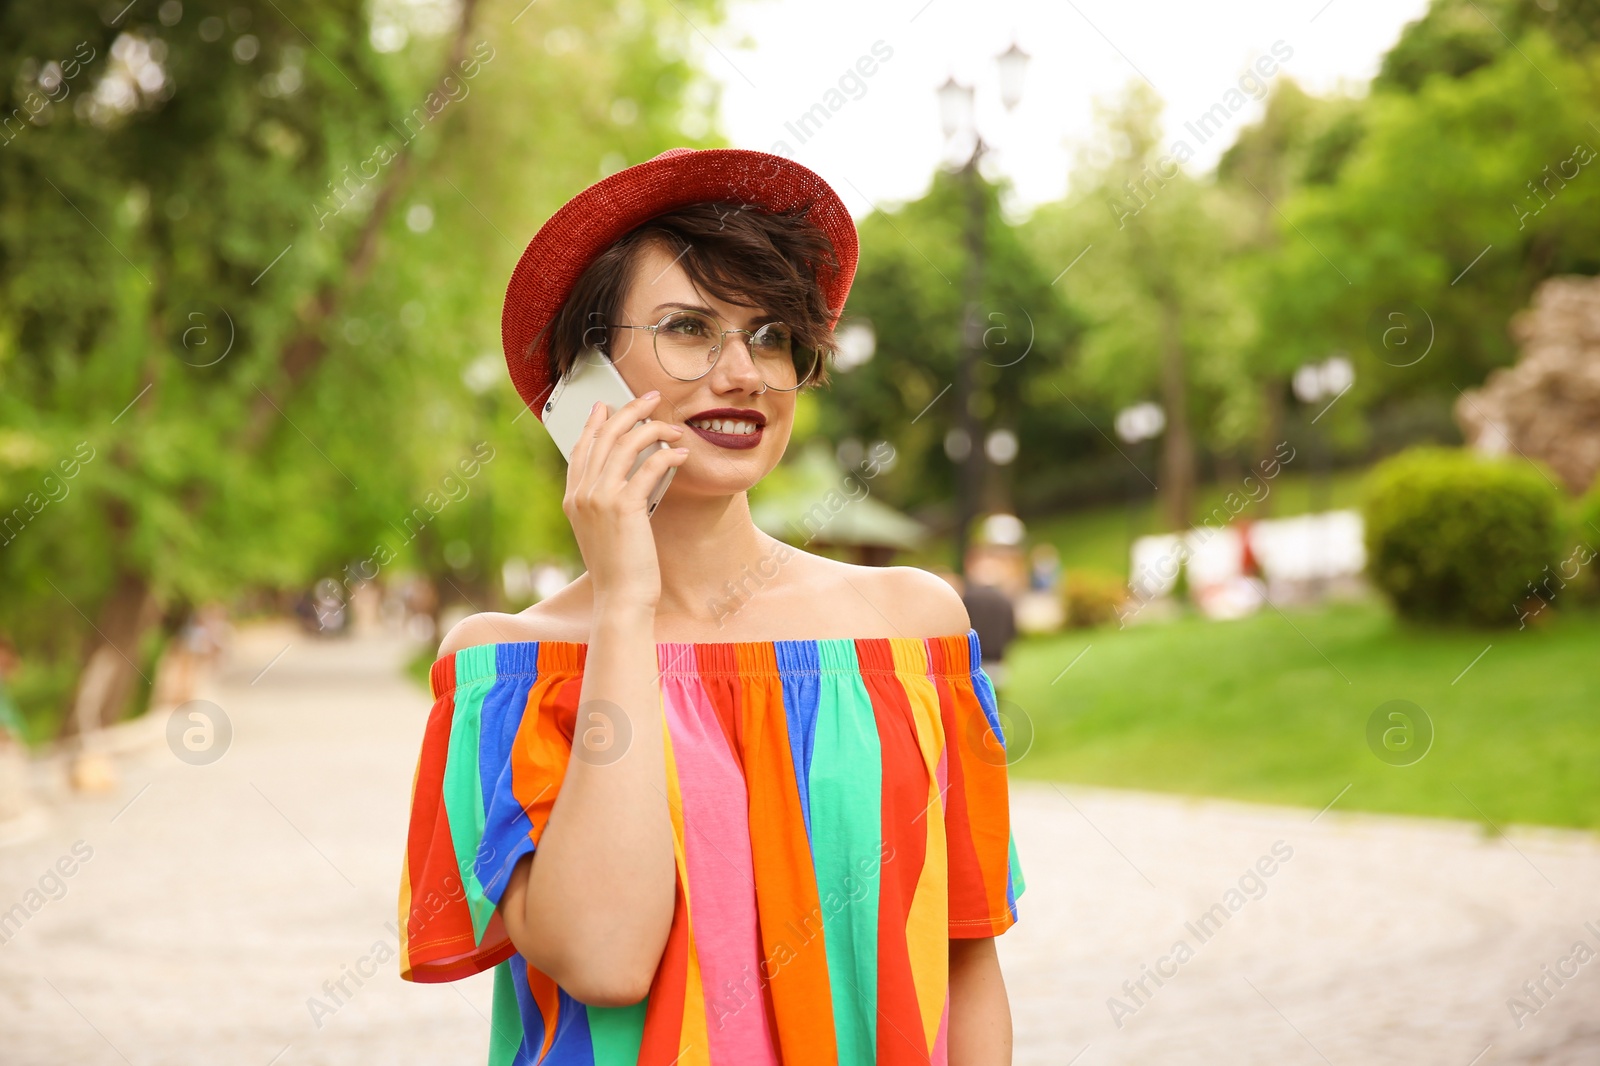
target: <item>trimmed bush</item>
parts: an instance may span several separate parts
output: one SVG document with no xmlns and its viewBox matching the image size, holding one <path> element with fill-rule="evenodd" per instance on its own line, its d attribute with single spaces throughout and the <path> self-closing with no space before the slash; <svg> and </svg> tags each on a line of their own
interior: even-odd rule
<svg viewBox="0 0 1600 1066">
<path fill-rule="evenodd" d="M 1591 545 L 1600 543 L 1600 477 L 1595 482 L 1577 504 L 1575 519 L 1575 539 Z"/>
<path fill-rule="evenodd" d="M 1375 466 L 1368 482 L 1364 510 L 1368 574 L 1390 599 L 1402 616 L 1414 619 L 1499 626 L 1517 623 L 1539 583 L 1549 579 L 1559 554 L 1564 500 L 1560 492 L 1534 468 L 1524 462 L 1484 458 L 1465 451 L 1430 447 L 1411 450 Z"/>
<path fill-rule="evenodd" d="M 1600 478 L 1595 483 L 1576 505 L 1569 540 L 1572 547 L 1559 568 L 1563 578 L 1570 579 L 1570 592 L 1574 601 L 1590 605 L 1600 602 Z"/>
</svg>

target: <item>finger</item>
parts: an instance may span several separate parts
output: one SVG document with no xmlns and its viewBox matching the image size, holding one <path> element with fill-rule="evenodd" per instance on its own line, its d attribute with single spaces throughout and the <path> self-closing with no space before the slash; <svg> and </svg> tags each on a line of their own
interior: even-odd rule
<svg viewBox="0 0 1600 1066">
<path fill-rule="evenodd" d="M 608 408 L 603 402 L 597 401 L 580 431 L 578 440 L 574 447 L 569 463 L 568 482 L 570 486 L 575 487 L 582 481 L 595 445 L 598 432 L 608 415 Z"/>
<path fill-rule="evenodd" d="M 590 505 L 616 496 L 641 451 L 652 442 L 681 436 L 682 430 L 671 423 L 649 419 L 649 411 L 661 398 L 653 391 L 620 406 L 613 414 L 609 405 L 602 406 L 606 416 L 594 430 L 585 452 L 582 465 L 571 477 L 572 494 Z"/>
<path fill-rule="evenodd" d="M 632 427 L 634 423 L 648 417 L 648 411 L 654 407 L 659 400 L 659 393 L 653 391 L 620 406 L 613 413 L 609 405 L 605 406 L 606 416 L 596 431 L 593 445 L 585 457 L 584 473 L 601 468 L 614 445 L 615 440 Z"/>
<path fill-rule="evenodd" d="M 619 495 L 619 501 L 631 506 L 642 505 L 668 468 L 681 465 L 688 457 L 688 448 L 670 447 L 656 450 L 627 481 Z"/>
<path fill-rule="evenodd" d="M 594 487 L 602 489 L 620 490 L 640 453 L 662 441 L 670 445 L 675 444 L 683 435 L 682 428 L 672 423 L 653 419 L 633 427 L 616 440 L 606 458 L 600 461 L 595 473 Z M 619 417 L 625 417 L 619 410 Z"/>
</svg>

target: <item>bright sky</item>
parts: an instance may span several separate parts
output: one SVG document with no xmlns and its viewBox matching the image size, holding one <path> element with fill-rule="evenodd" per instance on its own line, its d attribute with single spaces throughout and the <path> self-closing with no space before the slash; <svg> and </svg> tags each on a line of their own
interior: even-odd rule
<svg viewBox="0 0 1600 1066">
<path fill-rule="evenodd" d="M 1076 148 L 1089 138 L 1094 97 L 1114 98 L 1130 79 L 1147 78 L 1166 102 L 1166 144 L 1183 138 L 1194 152 L 1188 168 L 1203 172 L 1262 109 L 1246 81 L 1243 105 L 1203 142 L 1184 126 L 1227 98 L 1251 64 L 1274 48 L 1289 53 L 1273 77 L 1290 76 L 1314 92 L 1360 87 L 1406 23 L 1422 15 L 1428 0 L 1050 0 L 732 0 L 727 25 L 697 39 L 704 69 L 722 85 L 722 127 L 734 146 L 784 153 L 826 177 L 858 218 L 871 208 L 920 196 L 945 149 L 935 89 L 950 75 L 977 88 L 977 125 L 994 151 L 990 163 L 1015 181 L 1020 209 L 1061 197 Z M 1031 56 L 1022 103 L 1008 116 L 999 99 L 997 56 L 1015 39 Z M 819 103 L 828 114 L 801 129 L 799 119 Z M 865 57 L 870 76 L 861 76 L 856 65 Z"/>
</svg>

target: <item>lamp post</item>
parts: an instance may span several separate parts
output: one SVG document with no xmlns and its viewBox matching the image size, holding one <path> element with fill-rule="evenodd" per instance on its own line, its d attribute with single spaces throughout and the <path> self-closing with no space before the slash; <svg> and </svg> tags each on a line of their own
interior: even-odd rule
<svg viewBox="0 0 1600 1066">
<path fill-rule="evenodd" d="M 983 475 L 985 438 L 978 416 L 976 400 L 977 376 L 976 368 L 982 346 L 983 326 L 980 302 L 985 272 L 985 240 L 986 202 L 978 171 L 979 160 L 987 148 L 975 121 L 975 88 L 957 82 L 952 74 L 937 90 L 944 141 L 970 134 L 972 142 L 969 156 L 958 170 L 966 194 L 967 212 L 965 231 L 967 267 L 963 281 L 964 302 L 960 352 L 954 386 L 958 425 L 946 436 L 946 454 L 959 465 L 957 480 L 957 510 L 954 541 L 954 569 L 964 576 L 971 524 L 976 517 Z M 1029 56 L 1015 42 L 995 59 L 999 68 L 1001 101 L 1009 113 L 1020 101 Z"/>
</svg>

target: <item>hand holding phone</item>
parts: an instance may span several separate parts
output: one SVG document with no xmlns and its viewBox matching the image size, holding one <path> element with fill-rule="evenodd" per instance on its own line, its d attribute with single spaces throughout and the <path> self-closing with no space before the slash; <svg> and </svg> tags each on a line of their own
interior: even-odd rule
<svg viewBox="0 0 1600 1066">
<path fill-rule="evenodd" d="M 618 413 L 636 398 L 614 365 L 601 352 L 591 349 L 581 353 L 567 374 L 555 387 L 545 405 L 542 422 L 569 463 L 594 404 L 598 401 L 606 404 L 610 412 Z M 646 516 L 651 517 L 675 474 L 676 465 L 668 467 L 651 489 L 646 502 Z M 665 440 L 657 439 L 638 452 L 627 474 L 629 480 L 655 452 L 671 448 Z M 642 424 L 650 419 L 640 419 L 635 425 Z"/>
<path fill-rule="evenodd" d="M 661 597 L 661 570 L 654 530 L 645 512 L 647 491 L 688 456 L 687 448 L 658 449 L 649 445 L 665 440 L 676 442 L 685 433 L 681 426 L 645 417 L 660 401 L 660 395 L 649 395 L 630 401 L 614 413 L 604 404 L 598 402 L 580 430 L 569 464 L 563 506 L 590 577 L 597 613 L 612 604 L 654 610 Z M 627 477 L 641 451 L 647 456 L 633 477 Z"/>
</svg>

